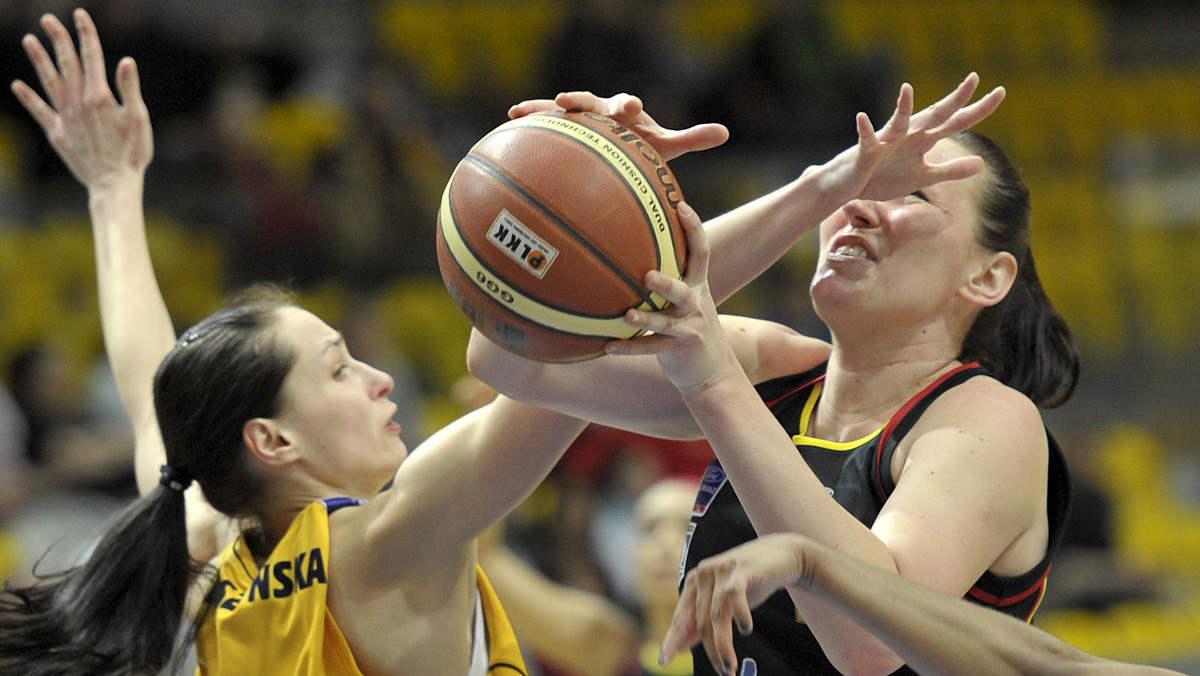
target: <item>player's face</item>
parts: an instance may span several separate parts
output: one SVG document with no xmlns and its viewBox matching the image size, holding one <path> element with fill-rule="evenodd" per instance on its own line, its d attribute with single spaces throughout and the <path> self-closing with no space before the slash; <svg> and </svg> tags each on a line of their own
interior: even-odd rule
<svg viewBox="0 0 1200 676">
<path fill-rule="evenodd" d="M 297 359 L 283 386 L 281 412 L 275 419 L 296 449 L 307 472 L 327 485 L 343 489 L 351 495 L 369 497 L 385 485 L 408 452 L 399 437 L 400 427 L 393 419 L 398 407 L 387 398 L 395 385 L 391 376 L 351 357 L 340 334 L 314 315 L 299 308 L 289 307 L 280 310 L 279 337 L 295 351 Z"/>
<path fill-rule="evenodd" d="M 957 292 L 990 253 L 976 240 L 977 196 L 983 178 L 978 175 L 969 178 L 939 183 L 904 197 L 884 202 L 854 200 L 825 220 L 820 227 L 820 255 L 811 287 L 814 306 L 835 331 L 841 317 L 854 316 L 891 324 L 928 321 L 954 311 Z M 969 154 L 961 145 L 949 139 L 940 141 L 926 156 L 927 163 L 939 163 Z"/>
</svg>

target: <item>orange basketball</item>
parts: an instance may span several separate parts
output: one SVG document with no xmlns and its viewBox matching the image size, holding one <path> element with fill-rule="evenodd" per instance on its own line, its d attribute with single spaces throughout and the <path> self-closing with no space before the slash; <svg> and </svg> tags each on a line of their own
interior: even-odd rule
<svg viewBox="0 0 1200 676">
<path fill-rule="evenodd" d="M 667 304 L 662 298 L 643 289 L 643 277 L 652 268 L 681 279 L 686 260 L 686 243 L 677 212 L 681 191 L 665 161 L 640 136 L 611 119 L 592 113 L 560 112 L 529 115 L 502 124 L 477 142 L 456 168 L 444 192 L 438 217 L 437 246 L 439 267 L 446 286 L 458 307 L 478 330 L 505 349 L 531 359 L 552 362 L 580 361 L 602 355 L 605 342 L 639 335 L 622 320 L 627 309 L 659 310 Z"/>
</svg>

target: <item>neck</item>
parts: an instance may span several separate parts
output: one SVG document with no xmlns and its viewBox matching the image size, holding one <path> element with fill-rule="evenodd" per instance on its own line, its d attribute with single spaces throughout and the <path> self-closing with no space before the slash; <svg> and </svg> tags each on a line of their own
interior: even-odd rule
<svg viewBox="0 0 1200 676">
<path fill-rule="evenodd" d="M 830 358 L 822 393 L 808 434 L 832 441 L 848 441 L 860 438 L 883 426 L 913 395 L 959 364 L 954 353 L 947 350 L 925 350 L 910 348 L 889 354 L 848 353 L 835 348 Z"/>
</svg>

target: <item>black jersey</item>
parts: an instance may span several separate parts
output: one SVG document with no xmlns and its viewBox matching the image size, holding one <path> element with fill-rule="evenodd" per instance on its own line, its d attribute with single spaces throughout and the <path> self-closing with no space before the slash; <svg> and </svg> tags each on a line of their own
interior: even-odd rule
<svg viewBox="0 0 1200 676">
<path fill-rule="evenodd" d="M 895 486 L 889 467 L 898 444 L 937 396 L 971 378 L 986 373 L 974 362 L 949 372 L 908 401 L 881 429 L 863 439 L 846 443 L 817 442 L 801 435 L 823 387 L 825 366 L 760 384 L 756 388 L 771 411 L 793 438 L 798 451 L 835 500 L 864 524 L 870 527 Z M 749 637 L 733 632 L 735 651 L 741 661 L 738 672 L 740 676 L 791 674 L 838 674 L 784 591 L 778 591 L 754 612 L 754 631 Z M 1064 531 L 1071 486 L 1065 460 L 1054 438 L 1046 431 L 1049 448 L 1048 507 L 1050 537 L 1046 555 L 1040 563 L 1027 573 L 1016 577 L 1001 577 L 985 571 L 965 598 L 1029 622 L 1044 593 L 1046 576 Z M 757 537 L 756 533 L 718 459 L 709 465 L 699 490 L 681 563 L 681 574 L 696 567 L 699 562 Z M 694 650 L 695 674 L 715 674 L 700 645 Z M 905 666 L 896 673 L 914 673 Z"/>
</svg>

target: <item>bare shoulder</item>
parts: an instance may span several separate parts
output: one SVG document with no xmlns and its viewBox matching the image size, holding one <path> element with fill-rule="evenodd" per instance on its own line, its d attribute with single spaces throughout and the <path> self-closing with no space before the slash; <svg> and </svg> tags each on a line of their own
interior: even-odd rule
<svg viewBox="0 0 1200 676">
<path fill-rule="evenodd" d="M 1018 464 L 1044 457 L 1047 451 L 1047 437 L 1040 411 L 1027 396 L 989 376 L 977 376 L 947 391 L 934 402 L 914 427 L 910 436 L 914 442 L 919 439 L 937 439 L 943 442 L 938 444 L 919 444 L 923 449 L 931 446 L 948 447 L 960 447 L 964 444 L 983 452 L 983 458 L 987 458 L 989 449 L 996 451 L 995 456 Z"/>
<path fill-rule="evenodd" d="M 831 346 L 825 341 L 802 334 L 786 325 L 761 319 L 732 315 L 722 315 L 721 322 L 742 366 L 752 383 L 758 383 L 782 376 L 806 371 L 817 366 L 829 358 Z"/>
</svg>

